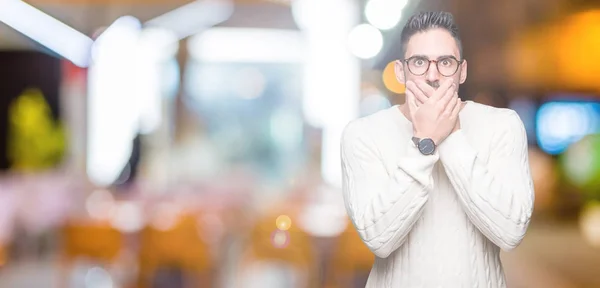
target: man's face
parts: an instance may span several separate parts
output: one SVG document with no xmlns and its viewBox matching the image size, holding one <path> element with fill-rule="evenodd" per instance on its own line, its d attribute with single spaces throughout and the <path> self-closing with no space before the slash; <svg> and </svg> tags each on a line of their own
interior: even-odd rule
<svg viewBox="0 0 600 288">
<path fill-rule="evenodd" d="M 413 65 L 401 61 L 397 61 L 395 65 L 395 70 L 398 81 L 402 83 L 409 81 L 424 81 L 434 88 L 438 88 L 443 80 L 450 78 L 458 85 L 465 82 L 467 74 L 467 65 L 466 61 L 458 64 L 457 71 L 452 75 L 448 75 L 455 70 L 451 68 L 451 60 L 442 60 L 452 57 L 460 61 L 461 59 L 459 49 L 455 40 L 449 32 L 443 29 L 431 29 L 424 32 L 418 33 L 412 36 L 407 43 L 406 50 L 405 59 L 410 59 L 413 57 Z M 439 66 L 442 73 L 437 69 L 436 62 L 431 61 L 427 64 L 427 60 L 440 60 Z M 409 64 L 411 67 L 412 71 L 422 75 L 416 75 L 409 70 Z M 428 70 L 423 73 L 419 71 Z"/>
</svg>

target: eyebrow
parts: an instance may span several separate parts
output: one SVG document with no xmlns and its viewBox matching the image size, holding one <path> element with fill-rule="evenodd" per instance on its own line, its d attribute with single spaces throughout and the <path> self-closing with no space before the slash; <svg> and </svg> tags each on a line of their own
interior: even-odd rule
<svg viewBox="0 0 600 288">
<path fill-rule="evenodd" d="M 444 55 L 438 56 L 436 60 L 452 57 L 452 58 L 459 59 L 456 56 L 448 54 L 449 55 Z M 424 58 L 429 59 L 429 57 L 425 55 L 417 54 L 416 54 L 409 57 L 407 59 L 414 57 Z"/>
</svg>

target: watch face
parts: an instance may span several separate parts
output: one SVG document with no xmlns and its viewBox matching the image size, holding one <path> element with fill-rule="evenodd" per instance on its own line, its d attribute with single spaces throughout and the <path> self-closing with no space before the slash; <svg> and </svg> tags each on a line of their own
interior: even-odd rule
<svg viewBox="0 0 600 288">
<path fill-rule="evenodd" d="M 435 149 L 435 145 L 433 141 L 433 140 L 427 138 L 421 140 L 418 147 L 421 153 L 426 155 L 430 155 L 434 153 Z"/>
</svg>

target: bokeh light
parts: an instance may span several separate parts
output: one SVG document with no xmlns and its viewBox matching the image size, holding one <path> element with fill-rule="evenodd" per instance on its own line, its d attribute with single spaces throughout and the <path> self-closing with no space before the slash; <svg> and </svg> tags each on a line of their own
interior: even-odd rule
<svg viewBox="0 0 600 288">
<path fill-rule="evenodd" d="M 280 249 L 285 248 L 289 245 L 290 241 L 290 236 L 288 232 L 288 231 L 277 230 L 272 233 L 271 238 L 272 243 L 275 248 L 279 248 Z"/>
<path fill-rule="evenodd" d="M 170 202 L 165 202 L 157 205 L 152 214 L 151 221 L 150 225 L 156 229 L 162 231 L 167 231 L 173 229 L 179 220 L 181 212 L 179 207 L 175 204 Z"/>
<path fill-rule="evenodd" d="M 111 219 L 111 225 L 117 229 L 123 232 L 128 233 L 133 233 L 141 230 L 144 225 L 144 220 L 140 204 L 132 201 L 121 201 L 116 204 L 115 212 Z"/>
<path fill-rule="evenodd" d="M 562 156 L 562 161 L 566 176 L 568 180 L 579 188 L 592 193 L 597 193 L 597 188 L 600 184 L 600 135 L 598 134 L 587 136 L 571 146 L 569 148 Z"/>
<path fill-rule="evenodd" d="M 580 226 L 582 235 L 588 244 L 595 247 L 600 248 L 600 202 L 594 201 L 595 202 L 588 203 L 582 210 L 580 217 Z"/>
<path fill-rule="evenodd" d="M 97 220 L 106 220 L 110 219 L 113 214 L 115 210 L 115 203 L 114 199 L 112 195 L 108 190 L 100 189 L 93 192 L 87 197 L 85 206 L 88 213 L 91 218 Z"/>
<path fill-rule="evenodd" d="M 395 61 L 390 61 L 386 66 L 382 74 L 382 79 L 385 87 L 390 91 L 394 93 L 401 94 L 405 93 L 405 88 L 404 84 L 400 83 L 397 78 L 396 76 L 395 69 Z"/>
<path fill-rule="evenodd" d="M 600 75 L 600 41 L 598 41 L 600 34 L 600 10 L 591 10 L 575 14 L 567 19 L 562 25 L 558 25 L 555 35 L 559 45 L 554 45 L 558 64 L 555 70 L 562 81 L 569 86 L 580 89 L 586 87 L 599 89 L 597 74 Z"/>
<path fill-rule="evenodd" d="M 365 15 L 370 24 L 382 30 L 388 30 L 395 27 L 399 22 L 401 18 L 403 8 L 407 5 L 407 0 L 370 0 L 365 7 Z"/>
<path fill-rule="evenodd" d="M 537 124 L 536 134 L 538 143 L 541 149 L 547 153 L 556 155 L 561 153 L 573 143 L 585 136 L 593 133 L 598 132 L 600 120 L 600 104 L 591 102 L 563 101 L 546 102 L 539 107 L 536 120 Z"/>
<path fill-rule="evenodd" d="M 89 269 L 85 276 L 85 287 L 90 288 L 115 288 L 113 280 L 109 272 L 102 268 L 98 267 L 93 268 Z"/>
<path fill-rule="evenodd" d="M 354 27 L 350 33 L 348 37 L 348 43 L 349 49 L 353 55 L 359 58 L 364 59 L 369 59 L 375 57 L 379 53 L 382 48 L 383 44 L 383 37 L 380 31 L 376 28 L 371 25 L 367 24 L 361 24 Z"/>
<path fill-rule="evenodd" d="M 276 225 L 279 230 L 286 231 L 291 227 L 292 223 L 292 221 L 290 217 L 286 215 L 281 215 L 277 217 L 276 221 Z"/>
</svg>

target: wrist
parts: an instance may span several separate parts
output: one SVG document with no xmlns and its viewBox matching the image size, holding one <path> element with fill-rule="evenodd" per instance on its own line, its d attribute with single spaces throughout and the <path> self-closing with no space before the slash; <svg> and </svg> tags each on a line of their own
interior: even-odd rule
<svg viewBox="0 0 600 288">
<path fill-rule="evenodd" d="M 427 138 L 431 138 L 432 137 L 428 137 L 428 134 L 430 133 L 425 133 L 415 130 L 413 130 L 413 136 L 418 138 L 421 139 Z"/>
<path fill-rule="evenodd" d="M 417 148 L 421 154 L 426 155 L 432 155 L 434 154 L 436 150 L 437 144 L 434 139 L 427 137 L 420 137 L 417 134 L 412 137 L 413 145 L 414 143 L 415 148 Z"/>
</svg>

